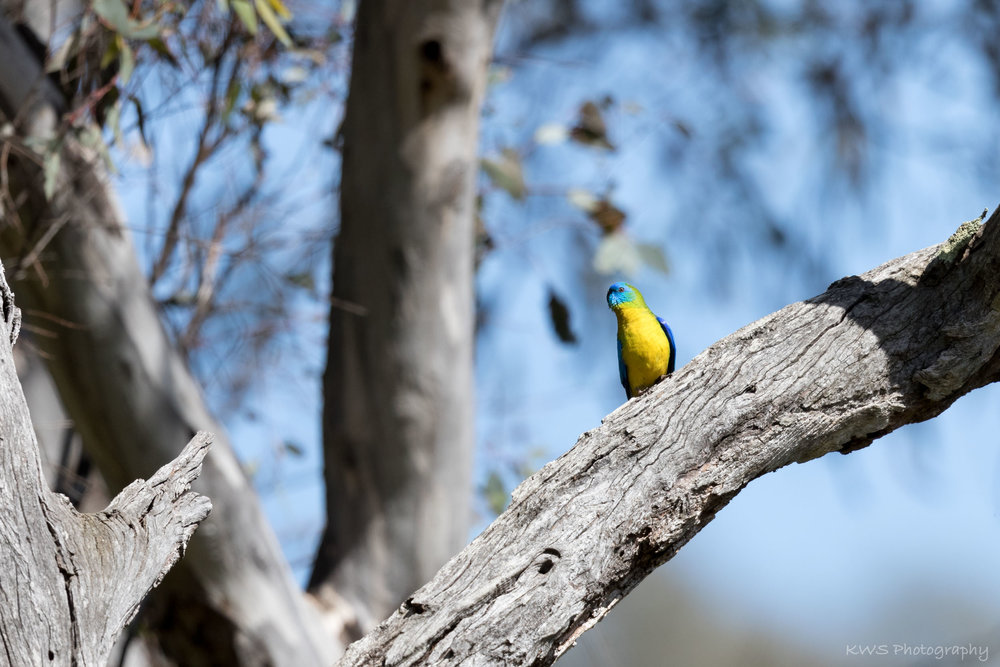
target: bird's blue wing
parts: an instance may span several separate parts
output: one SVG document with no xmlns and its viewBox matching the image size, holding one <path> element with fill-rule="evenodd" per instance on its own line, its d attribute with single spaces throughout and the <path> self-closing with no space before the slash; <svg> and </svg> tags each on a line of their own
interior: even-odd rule
<svg viewBox="0 0 1000 667">
<path fill-rule="evenodd" d="M 622 351 L 622 342 L 620 338 L 617 339 L 617 347 L 619 370 L 621 382 L 626 392 L 627 398 L 632 398 L 628 377 L 627 368 L 623 360 Z"/>
<path fill-rule="evenodd" d="M 670 347 L 670 353 L 668 363 L 667 373 L 669 374 L 673 372 L 675 367 L 676 351 L 676 346 L 672 332 L 668 324 L 661 318 L 657 316 L 657 319 L 668 339 Z M 619 344 L 619 351 L 620 349 L 620 342 Z"/>
</svg>

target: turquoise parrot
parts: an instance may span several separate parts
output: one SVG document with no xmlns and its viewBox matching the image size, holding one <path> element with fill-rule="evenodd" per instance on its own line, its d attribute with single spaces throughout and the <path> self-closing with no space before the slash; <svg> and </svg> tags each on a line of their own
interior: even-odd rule
<svg viewBox="0 0 1000 667">
<path fill-rule="evenodd" d="M 628 398 L 632 398 L 645 389 L 651 386 L 662 376 L 673 372 L 675 367 L 676 347 L 671 329 L 664 320 L 656 316 L 646 304 L 640 292 L 633 286 L 624 282 L 616 282 L 608 289 L 607 298 L 609 307 L 617 317 L 617 344 L 620 378 Z"/>
</svg>

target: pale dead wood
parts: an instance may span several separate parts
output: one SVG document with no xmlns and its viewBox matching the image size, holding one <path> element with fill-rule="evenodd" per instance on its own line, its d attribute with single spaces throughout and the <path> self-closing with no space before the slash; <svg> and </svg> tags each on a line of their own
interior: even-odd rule
<svg viewBox="0 0 1000 667">
<path fill-rule="evenodd" d="M 821 295 L 787 307 L 744 328 L 708 348 L 671 377 L 612 413 L 600 427 L 583 434 L 571 450 L 543 468 L 516 489 L 509 509 L 374 631 L 350 647 L 340 665 L 544 665 L 552 663 L 656 567 L 667 560 L 753 479 L 793 462 L 804 462 L 834 451 L 854 451 L 902 425 L 935 417 L 964 393 L 1000 378 L 1000 217 L 996 213 L 985 226 L 966 225 L 947 243 L 898 258 L 863 275 L 840 279 Z"/>
<path fill-rule="evenodd" d="M 99 514 L 79 514 L 65 496 L 51 492 L 44 483 L 36 440 L 14 365 L 11 346 L 16 338 L 20 316 L 0 267 L 0 298 L 2 302 L 4 342 L 0 343 L 0 533 L 0 632 L 7 665 L 104 665 L 121 631 L 135 614 L 141 601 L 181 556 L 197 525 L 207 516 L 212 506 L 208 498 L 190 491 L 191 482 L 200 474 L 202 462 L 211 444 L 211 436 L 203 432 L 195 436 L 176 459 L 156 472 L 148 481 L 137 480 L 128 486 Z"/>
<path fill-rule="evenodd" d="M 215 510 L 192 541 L 187 556 L 149 600 L 149 621 L 164 652 L 182 662 L 196 655 L 215 665 L 239 660 L 295 667 L 328 665 L 341 647 L 327 639 L 318 614 L 297 586 L 256 495 L 222 429 L 210 413 L 194 377 L 164 329 L 106 171 L 98 155 L 61 124 L 54 99 L 59 96 L 36 59 L 18 41 L 16 30 L 0 15 L 0 112 L 15 121 L 13 131 L 0 136 L 0 175 L 8 180 L 0 197 L 0 252 L 4 257 L 25 259 L 11 275 L 25 310 L 52 327 L 35 340 L 75 427 L 112 491 L 122 489 L 135 478 L 150 475 L 176 454 L 176 447 L 200 430 L 216 432 L 216 444 L 205 460 L 198 487 L 213 499 Z M 58 150 L 59 160 L 50 198 L 44 193 L 43 151 Z M 46 143 L 59 136 L 57 150 Z"/>
</svg>

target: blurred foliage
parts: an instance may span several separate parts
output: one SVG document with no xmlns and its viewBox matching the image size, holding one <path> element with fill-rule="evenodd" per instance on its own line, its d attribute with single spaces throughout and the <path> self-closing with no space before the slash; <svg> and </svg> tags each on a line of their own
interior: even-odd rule
<svg viewBox="0 0 1000 667">
<path fill-rule="evenodd" d="M 545 447 L 527 447 L 523 452 L 512 458 L 507 458 L 497 453 L 489 458 L 489 465 L 482 481 L 478 487 L 478 491 L 491 520 L 503 512 L 511 501 L 511 494 L 518 484 L 539 469 L 541 464 L 547 458 Z"/>
<path fill-rule="evenodd" d="M 486 479 L 481 485 L 479 491 L 491 513 L 496 517 L 505 510 L 510 500 L 510 492 L 506 487 L 500 473 L 496 471 L 492 471 L 486 475 Z"/>
<path fill-rule="evenodd" d="M 597 80 L 572 117 L 538 124 L 523 141 L 487 142 L 481 162 L 485 201 L 500 193 L 527 207 L 530 199 L 561 194 L 590 226 L 593 271 L 633 276 L 645 268 L 669 272 L 664 238 L 637 239 L 626 210 L 616 199 L 617 174 L 606 157 L 630 148 L 637 138 L 626 127 L 644 119 L 656 121 L 674 203 L 662 225 L 699 238 L 720 282 L 731 257 L 744 245 L 785 259 L 809 275 L 821 272 L 823 251 L 803 245 L 788 214 L 774 205 L 762 190 L 757 160 L 782 112 L 768 107 L 758 90 L 755 68 L 780 58 L 800 83 L 803 100 L 813 108 L 813 135 L 826 149 L 816 158 L 827 192 L 863 197 L 879 182 L 872 142 L 891 135 L 891 120 L 877 91 L 889 79 L 928 56 L 925 44 L 954 28 L 978 53 L 1000 83 L 1000 52 L 982 25 L 997 25 L 994 2 L 968 0 L 946 15 L 909 1 L 828 5 L 812 0 L 786 3 L 746 0 L 637 1 L 614 6 L 600 0 L 553 0 L 530 3 L 510 1 L 499 55 L 490 77 L 492 89 L 517 86 L 522 59 L 572 41 L 596 44 L 614 32 L 653 31 L 687 58 L 676 78 L 696 76 L 698 86 L 654 109 L 615 99 Z M 339 109 L 345 92 L 352 2 L 325 8 L 279 0 L 204 0 L 190 5 L 166 0 L 92 0 L 74 32 L 49 47 L 49 66 L 72 101 L 67 118 L 76 123 L 88 117 L 103 125 L 119 152 L 149 161 L 150 215 L 144 226 L 151 282 L 176 339 L 203 380 L 236 405 L 262 362 L 295 324 L 290 304 L 300 297 L 322 301 L 326 290 L 317 288 L 331 234 L 330 218 L 289 233 L 280 223 L 292 188 L 268 169 L 273 160 L 263 135 L 289 111 L 297 113 L 320 98 Z M 579 158 L 610 166 L 602 186 L 586 182 L 546 187 L 549 174 L 533 171 L 534 157 L 568 142 L 592 152 Z M 185 163 L 175 183 L 164 184 L 157 145 L 172 129 L 181 99 L 197 119 L 190 155 L 171 158 Z M 477 260 L 494 251 L 509 222 L 481 217 Z M 549 299 L 549 315 L 560 341 L 571 342 L 568 301 Z M 486 125 L 509 135 L 511 119 L 487 114 Z M 203 173 L 228 171 L 228 183 Z M 46 174 L 59 166 L 51 157 Z M 125 138 L 136 129 L 139 142 Z"/>
<path fill-rule="evenodd" d="M 705 282 L 725 285 L 734 258 L 750 254 L 757 262 L 779 260 L 818 283 L 825 279 L 825 249 L 804 242 L 795 210 L 774 201 L 763 186 L 775 136 L 793 112 L 800 119 L 801 145 L 816 146 L 808 174 L 815 208 L 877 196 L 891 171 L 886 155 L 898 141 L 922 142 L 941 153 L 960 154 L 963 165 L 985 181 L 997 182 L 997 126 L 988 140 L 958 146 L 946 123 L 905 129 L 905 87 L 917 74 L 938 83 L 950 79 L 948 54 L 960 53 L 991 82 L 993 97 L 1000 95 L 1000 4 L 994 0 L 959 0 L 941 5 L 904 0 L 828 3 L 813 0 L 629 0 L 508 0 L 484 118 L 476 262 L 540 238 L 529 262 L 548 290 L 541 304 L 558 340 L 572 345 L 587 331 L 569 290 L 559 291 L 545 230 L 568 226 L 584 241 L 576 247 L 591 275 L 668 272 L 679 247 L 704 254 Z M 302 329 L 321 329 L 328 298 L 328 256 L 336 226 L 337 124 L 346 93 L 354 2 L 320 4 L 275 0 L 201 0 L 190 4 L 165 0 L 91 0 L 74 28 L 46 46 L 48 68 L 70 100 L 65 123 L 122 170 L 145 175 L 148 203 L 146 217 L 130 221 L 164 319 L 217 407 L 237 407 L 264 367 L 273 372 L 280 354 L 292 348 L 314 356 L 320 341 L 305 339 Z M 618 99 L 610 91 L 615 81 L 593 79 L 569 101 L 554 99 L 556 86 L 535 90 L 522 77 L 538 60 L 556 63 L 549 73 L 584 67 L 618 36 L 658 47 L 645 60 L 622 62 L 620 74 L 641 75 L 643 100 Z M 620 173 L 623 157 L 643 144 L 655 144 L 661 185 L 655 211 L 636 211 L 621 191 L 636 174 Z M 329 158 L 323 162 L 286 144 L 289 123 Z M 503 95 L 521 96 L 535 113 L 526 117 L 496 111 Z M 567 163 L 592 165 L 597 176 L 585 181 L 562 174 Z M 50 177 L 59 167 L 55 143 L 47 149 L 44 173 Z M 104 128 L 111 155 L 87 126 L 91 119 Z M 494 215 L 496 201 L 516 207 L 520 215 Z M 307 189 L 318 168 L 324 171 L 322 193 Z M 654 217 L 660 230 L 639 227 L 642 218 Z M 802 108 L 786 109 L 774 101 L 790 100 Z M 781 74 L 780 85 L 761 73 Z"/>
<path fill-rule="evenodd" d="M 506 74 L 491 85 L 485 108 L 481 149 L 487 156 L 505 154 L 523 176 L 524 195 L 513 200 L 494 180 L 483 179 L 480 237 L 490 239 L 489 251 L 481 253 L 478 311 L 481 359 L 504 359 L 479 369 L 481 428 L 488 458 L 515 458 L 523 443 L 553 436 L 552 422 L 582 419 L 569 407 L 605 389 L 581 385 L 613 372 L 613 338 L 602 339 L 613 324 L 600 297 L 614 273 L 650 282 L 676 265 L 679 275 L 662 294 L 693 288 L 706 309 L 724 309 L 727 299 L 754 293 L 755 308 L 776 308 L 826 287 L 851 251 L 846 238 L 880 239 L 901 179 L 943 175 L 995 186 L 1000 180 L 1000 123 L 983 123 L 1000 95 L 1000 2 L 986 0 L 922 3 L 905 0 L 830 2 L 815 0 L 509 0 L 493 63 Z M 537 319 L 556 333 L 568 321 L 577 343 L 558 354 L 537 341 Z M 678 331 L 683 355 L 698 352 L 674 311 L 660 311 Z M 904 189 L 949 189 L 948 182 L 916 181 Z M 976 117 L 956 111 L 956 105 L 978 106 Z M 866 230 L 843 229 L 863 218 Z M 543 318 L 523 314 L 536 307 Z M 975 212 L 988 202 L 969 202 Z M 936 165 L 913 169 L 918 160 Z"/>
<path fill-rule="evenodd" d="M 957 59 L 981 76 L 994 99 L 1000 94 L 1000 4 L 997 0 L 829 2 L 818 0 L 508 0 L 485 109 L 476 241 L 477 267 L 506 252 L 522 255 L 545 295 L 535 305 L 557 340 L 585 354 L 590 326 L 584 308 L 604 309 L 564 286 L 604 282 L 610 274 L 669 273 L 673 259 L 695 251 L 703 259 L 704 283 L 725 290 L 733 263 L 746 255 L 759 264 L 778 263 L 823 286 L 827 247 L 805 242 L 800 211 L 772 199 L 765 187 L 776 135 L 796 117 L 796 145 L 810 147 L 807 206 L 816 210 L 876 198 L 893 173 L 890 155 L 918 143 L 963 173 L 990 183 L 1000 182 L 1000 124 L 973 132 L 949 118 L 916 127 L 908 118 L 906 89 L 916 80 L 947 90 Z M 246 406 L 246 393 L 285 366 L 289 355 L 321 360 L 329 292 L 329 248 L 336 230 L 339 137 L 337 127 L 346 97 L 354 2 L 311 3 L 300 0 L 89 0 L 72 28 L 42 47 L 48 70 L 67 96 L 66 128 L 118 170 L 129 187 L 146 184 L 146 214 L 128 220 L 165 321 L 216 409 L 254 415 Z M 529 453 L 519 444 L 537 439 L 530 416 L 506 417 L 530 403 L 538 414 L 567 403 L 565 388 L 548 404 L 547 388 L 500 385 L 499 398 L 482 400 L 486 413 L 500 413 L 496 435 L 486 430 L 482 499 L 494 515 L 504 509 L 513 487 L 547 457 L 545 447 Z M 614 77 L 590 77 L 585 88 L 560 87 L 558 78 L 591 66 L 617 39 L 649 46 L 642 60 L 623 60 Z M 489 312 L 502 297 L 480 289 L 477 333 L 510 326 Z M 59 137 L 41 149 L 46 195 L 52 196 L 59 165 Z M 655 178 L 621 169 L 629 154 L 653 145 Z M 638 180 L 651 190 L 652 210 L 638 210 L 622 187 Z M 613 92 L 614 78 L 641 81 L 641 102 Z M 573 235 L 570 260 L 546 232 L 569 228 Z M 307 447 L 296 440 L 278 438 L 278 451 L 297 459 Z M 540 62 L 548 65 L 544 84 L 527 76 Z M 261 459 L 248 464 L 267 475 L 279 468 Z M 290 144 L 292 131 L 308 138 L 311 148 Z M 827 216 L 827 238 L 837 237 L 836 216 Z M 521 107 L 498 103 L 504 96 L 525 99 Z M 524 295 L 503 285 L 520 307 Z M 593 167 L 584 179 L 571 167 Z M 575 386 L 577 377 L 552 380 Z"/>
<path fill-rule="evenodd" d="M 280 124 L 284 110 L 296 111 L 322 97 L 342 99 L 350 16 L 337 8 L 303 5 L 298 14 L 280 0 L 204 0 L 190 4 L 163 0 L 90 0 L 67 32 L 62 30 L 43 48 L 49 70 L 68 101 L 63 128 L 97 151 L 114 171 L 124 168 L 147 179 L 147 218 L 128 221 L 136 232 L 151 285 L 174 340 L 189 359 L 217 409 L 236 408 L 262 367 L 273 364 L 299 324 L 297 302 L 323 299 L 317 286 L 332 234 L 329 216 L 289 225 L 286 218 L 318 196 L 289 187 L 289 174 L 281 174 L 264 135 Z M 44 174 L 55 174 L 59 166 L 58 139 L 44 150 Z M 103 127 L 106 143 L 91 128 Z M 332 208 L 332 194 L 320 196 Z"/>
<path fill-rule="evenodd" d="M 600 233 L 594 237 L 595 269 L 629 274 L 646 265 L 665 271 L 669 243 L 693 243 L 706 258 L 706 281 L 725 288 L 733 260 L 748 250 L 764 258 L 780 259 L 805 280 L 819 284 L 826 279 L 826 247 L 807 244 L 793 211 L 767 191 L 766 161 L 780 131 L 795 117 L 801 131 L 800 146 L 816 146 L 813 162 L 800 176 L 809 181 L 815 206 L 870 203 L 891 176 L 891 162 L 904 146 L 921 145 L 990 183 L 998 180 L 997 127 L 985 142 L 966 131 L 967 143 L 944 125 L 913 127 L 905 104 L 914 85 L 938 86 L 949 82 L 956 58 L 968 64 L 970 73 L 984 72 L 1000 96 L 1000 52 L 995 35 L 1000 23 L 1000 4 L 994 0 L 960 0 L 950 3 L 919 3 L 909 0 L 827 3 L 816 0 L 707 0 L 607 2 L 603 0 L 511 0 L 497 59 L 513 70 L 512 86 L 523 68 L 551 59 L 570 72 L 599 63 L 603 49 L 616 38 L 651 45 L 643 60 L 621 65 L 634 79 L 663 87 L 637 93 L 656 107 L 615 102 L 609 93 L 615 82 L 595 80 L 573 120 L 541 122 L 534 131 L 534 143 L 521 151 L 523 161 L 537 154 L 537 149 L 569 140 L 621 152 L 642 141 L 658 141 L 670 206 L 661 213 L 665 234 L 638 251 L 630 224 L 617 220 L 613 231 L 599 219 Z M 615 172 L 616 160 L 605 161 L 604 200 L 628 174 Z M 579 193 L 596 189 L 577 182 L 570 200 L 593 219 L 593 203 L 580 205 Z M 510 145 L 519 132 L 497 132 Z M 537 190 L 528 178 L 527 195 Z M 551 195 L 551 185 L 539 194 Z M 643 67 L 646 77 L 632 70 Z"/>
<path fill-rule="evenodd" d="M 550 320 L 553 326 L 554 331 L 561 342 L 568 344 L 576 344 L 578 340 L 571 327 L 569 310 L 564 300 L 558 295 L 554 289 L 550 286 L 548 304 Z"/>
</svg>

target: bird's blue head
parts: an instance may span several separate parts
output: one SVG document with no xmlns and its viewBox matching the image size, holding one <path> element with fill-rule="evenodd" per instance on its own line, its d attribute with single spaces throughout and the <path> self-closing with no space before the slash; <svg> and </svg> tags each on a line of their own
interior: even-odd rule
<svg viewBox="0 0 1000 667">
<path fill-rule="evenodd" d="M 610 309 L 614 309 L 626 304 L 631 303 L 642 304 L 643 300 L 641 295 L 635 287 L 625 282 L 616 282 L 610 286 L 607 295 L 607 301 Z"/>
</svg>

